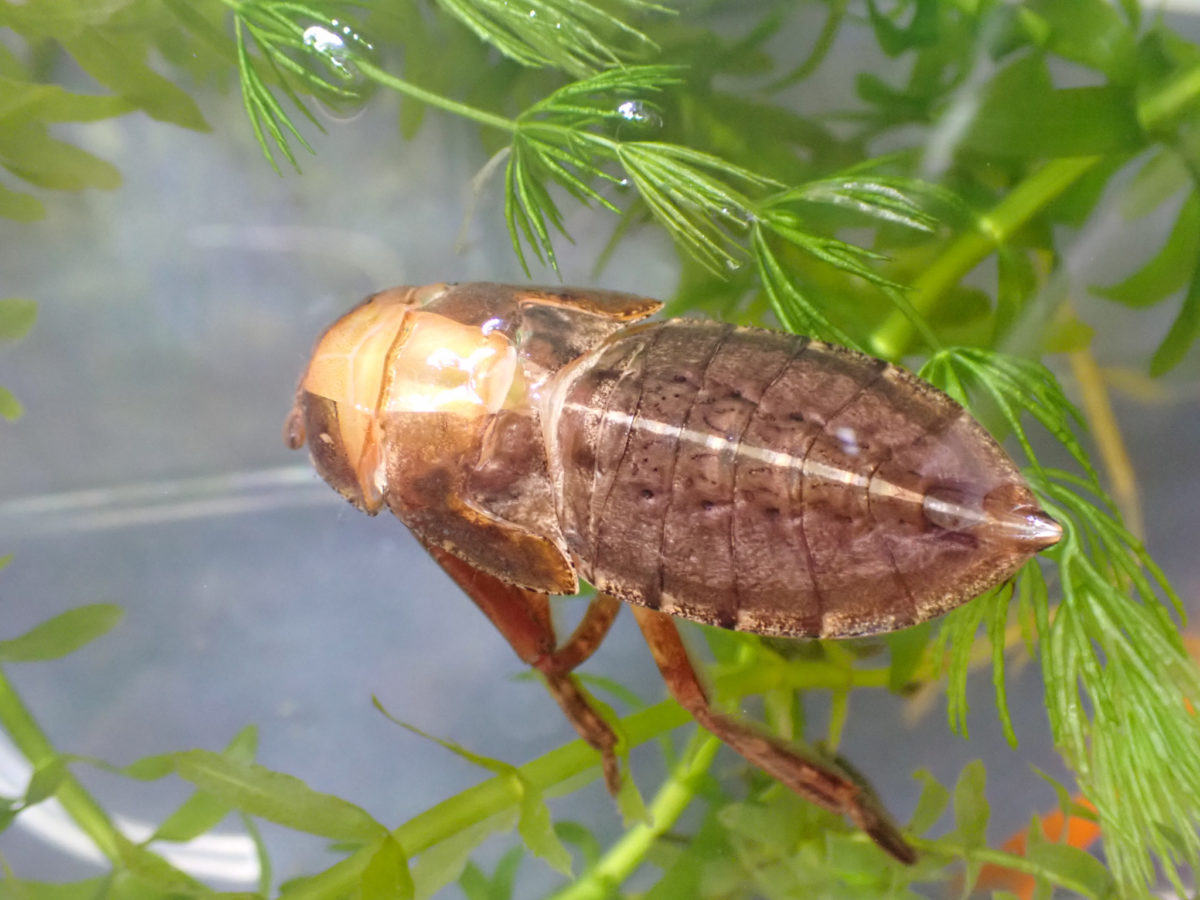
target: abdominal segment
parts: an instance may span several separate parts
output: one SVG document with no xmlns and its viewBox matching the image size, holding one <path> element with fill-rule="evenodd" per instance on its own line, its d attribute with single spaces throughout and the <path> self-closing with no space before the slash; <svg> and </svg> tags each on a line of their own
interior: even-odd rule
<svg viewBox="0 0 1200 900">
<path fill-rule="evenodd" d="M 932 618 L 1010 576 L 1033 551 L 1035 501 L 1004 451 L 954 401 L 907 373 L 871 357 L 796 336 L 699 321 L 674 320 L 619 332 L 560 374 L 544 417 L 562 535 L 582 576 L 625 600 L 721 627 L 782 635 L 837 637 L 888 631 Z"/>
</svg>

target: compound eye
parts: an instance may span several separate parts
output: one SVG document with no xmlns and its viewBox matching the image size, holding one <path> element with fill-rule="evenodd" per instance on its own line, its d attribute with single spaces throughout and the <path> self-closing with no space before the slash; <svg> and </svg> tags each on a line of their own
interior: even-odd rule
<svg viewBox="0 0 1200 900">
<path fill-rule="evenodd" d="M 371 514 L 378 510 L 379 503 L 372 507 L 369 500 L 365 500 L 356 465 L 351 461 L 342 437 L 342 429 L 339 422 L 339 405 L 330 399 L 301 391 L 294 413 L 300 420 L 300 426 L 307 435 L 311 461 L 318 474 L 345 498 L 357 507 Z"/>
</svg>

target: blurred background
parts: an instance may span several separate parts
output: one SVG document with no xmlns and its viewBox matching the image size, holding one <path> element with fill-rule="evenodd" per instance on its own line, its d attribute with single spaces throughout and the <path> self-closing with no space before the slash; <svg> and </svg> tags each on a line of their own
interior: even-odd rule
<svg viewBox="0 0 1200 900">
<path fill-rule="evenodd" d="M 145 755 L 192 747 L 220 748 L 244 725 L 259 726 L 261 763 L 360 804 L 384 823 L 395 825 L 488 774 L 392 724 L 371 707 L 374 695 L 399 719 L 518 765 L 574 737 L 537 681 L 513 679 L 523 670 L 507 645 L 392 518 L 368 519 L 344 503 L 282 442 L 281 429 L 298 375 L 320 330 L 361 297 L 382 287 L 447 280 L 527 281 L 512 253 L 495 181 L 474 198 L 469 183 L 488 159 L 473 126 L 432 113 L 415 141 L 400 140 L 395 99 L 380 95 L 354 117 L 321 115 L 329 132 L 301 162 L 304 174 L 277 174 L 264 162 L 236 94 L 211 91 L 197 97 L 213 132 L 199 135 L 134 114 L 55 132 L 116 165 L 125 181 L 117 191 L 43 195 L 49 214 L 30 225 L 0 219 L 0 296 L 28 296 L 39 301 L 38 322 L 25 341 L 0 348 L 0 379 L 26 406 L 22 420 L 0 424 L 0 553 L 14 556 L 0 578 L 0 637 L 12 637 L 59 612 L 86 603 L 117 602 L 127 613 L 117 630 L 64 660 L 9 667 L 12 680 L 58 748 L 120 765 Z M 1076 310 L 1097 329 L 1096 357 L 1115 374 L 1114 402 L 1140 481 L 1148 547 L 1193 609 L 1200 592 L 1195 530 L 1200 499 L 1200 355 L 1195 350 L 1168 378 L 1153 382 L 1138 373 L 1172 319 L 1173 304 L 1149 314 L 1093 301 L 1079 289 Z M 857 697 L 842 749 L 904 819 L 919 793 L 909 774 L 919 762 L 950 783 L 968 760 L 984 757 L 991 777 L 995 836 L 1007 834 L 1054 800 L 1029 765 L 1065 774 L 1050 746 L 1036 667 L 1012 671 L 1011 702 L 1022 750 L 1009 751 L 997 724 L 986 674 L 974 683 L 971 741 L 947 737 L 941 702 L 915 723 L 902 699 L 880 693 Z M 613 226 L 608 215 L 569 204 L 566 225 L 576 243 L 559 242 L 562 281 L 671 297 L 679 286 L 676 253 L 658 230 L 622 242 L 601 274 L 591 269 Z M 50 803 L 22 815 L 0 838 L 0 851 L 19 876 L 60 880 L 99 872 L 93 852 Z M 1067 268 L 1084 285 L 1111 280 L 1160 244 L 1172 211 L 1133 232 L 1115 210 L 1068 239 Z M 160 820 L 189 793 L 180 782 L 140 783 L 81 769 L 84 782 L 132 829 Z M 225 887 L 250 887 L 258 876 L 252 846 L 231 821 L 224 842 L 208 838 L 176 858 L 180 865 Z M 586 670 L 612 676 L 653 702 L 665 692 L 628 614 Z M 321 841 L 266 826 L 279 881 L 332 863 Z M 603 838 L 620 832 L 620 819 L 600 786 L 594 785 L 555 804 L 556 815 L 583 820 Z M 0 794 L 20 795 L 29 769 L 0 735 Z M 634 773 L 648 794 L 663 773 L 654 753 L 634 753 Z M 538 862 L 524 867 L 530 895 L 553 878 Z"/>
</svg>

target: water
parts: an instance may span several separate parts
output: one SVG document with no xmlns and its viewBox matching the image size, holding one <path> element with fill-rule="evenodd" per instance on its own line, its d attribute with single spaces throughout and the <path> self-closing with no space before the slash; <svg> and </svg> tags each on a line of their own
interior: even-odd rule
<svg viewBox="0 0 1200 900">
<path fill-rule="evenodd" d="M 0 575 L 1 637 L 14 637 L 59 612 L 87 603 L 119 602 L 127 616 L 111 634 L 62 661 L 7 666 L 8 674 L 58 748 L 123 764 L 145 755 L 193 747 L 220 748 L 247 723 L 260 727 L 260 762 L 359 804 L 393 826 L 488 775 L 387 722 L 370 704 L 374 694 L 405 721 L 518 764 L 572 739 L 573 733 L 538 683 L 511 680 L 525 670 L 502 639 L 391 517 L 364 517 L 342 502 L 283 441 L 281 431 L 301 368 L 322 328 L 366 294 L 392 284 L 458 279 L 525 281 L 509 245 L 496 181 L 483 192 L 466 251 L 454 252 L 470 180 L 487 160 L 472 128 L 432 115 L 414 143 L 397 142 L 395 102 L 369 104 L 360 119 L 318 139 L 302 176 L 277 176 L 263 160 L 235 94 L 200 98 L 215 134 L 202 136 L 136 115 L 61 132 L 119 167 L 126 181 L 119 191 L 43 195 L 47 220 L 28 226 L 0 219 L 0 295 L 38 299 L 38 321 L 24 341 L 0 346 L 0 380 L 27 410 L 17 423 L 2 423 L 4 451 L 0 474 L 0 555 L 14 554 Z M 101 872 L 82 837 L 47 803 L 0 835 L 0 851 L 20 876 L 59 880 Z M 138 836 L 188 796 L 180 782 L 138 783 L 81 768 L 88 786 Z M 227 888 L 252 887 L 253 856 L 235 821 L 218 828 L 222 840 L 192 848 L 175 861 Z M 618 253 L 605 287 L 664 294 L 673 283 L 674 265 L 661 240 L 647 240 Z M 654 668 L 630 622 L 623 622 L 590 670 L 654 683 Z M 267 827 L 277 880 L 312 872 L 329 857 L 318 839 Z M 607 239 L 608 220 L 571 228 L 578 244 L 559 253 L 565 279 L 588 284 L 591 262 Z M 20 795 L 30 774 L 17 753 L 0 745 L 0 794 Z M 599 788 L 580 797 L 606 834 L 620 829 L 611 803 Z"/>
<path fill-rule="evenodd" d="M 22 421 L 1 424 L 4 452 L 0 475 L 0 555 L 15 554 L 0 578 L 4 638 L 84 602 L 119 602 L 128 613 L 117 631 L 63 661 L 9 666 L 10 676 L 58 748 L 123 764 L 143 755 L 197 746 L 218 749 L 247 722 L 259 725 L 261 762 L 358 803 L 391 826 L 480 779 L 478 770 L 387 723 L 370 705 L 375 694 L 400 718 L 512 763 L 525 761 L 573 737 L 538 684 L 511 680 L 523 670 L 507 646 L 393 520 L 366 518 L 339 501 L 282 442 L 280 433 L 299 371 L 322 327 L 359 298 L 388 284 L 481 279 L 525 281 L 507 240 L 496 180 L 485 186 L 462 253 L 453 253 L 471 178 L 488 159 L 474 128 L 432 113 L 415 143 L 398 142 L 394 102 L 366 103 L 353 126 L 333 126 L 300 176 L 277 177 L 263 162 L 235 95 L 200 98 L 214 134 L 198 135 L 136 116 L 55 131 L 118 166 L 126 181 L 118 192 L 40 193 L 49 215 L 31 226 L 0 219 L 0 295 L 38 299 L 39 320 L 25 341 L 0 347 L 0 381 L 26 405 Z M 927 707 L 915 730 L 904 719 L 922 712 L 880 692 L 856 696 L 843 747 L 902 816 L 916 794 L 911 769 L 925 763 L 945 783 L 969 760 L 987 753 L 997 834 L 1027 823 L 1032 802 L 1050 802 L 1029 761 L 1061 774 L 1046 734 L 1040 680 L 1032 667 L 1012 673 L 1009 688 L 1022 753 L 1008 753 L 992 713 L 988 679 L 973 687 L 972 743 L 947 738 L 940 710 Z M 1200 593 L 1193 527 L 1200 498 L 1195 468 L 1200 407 L 1194 351 L 1186 366 L 1139 403 L 1118 392 L 1118 409 L 1142 481 L 1149 545 L 1190 605 Z M 23 877 L 63 879 L 99 871 L 48 803 L 0 834 L 0 851 Z M 1138 366 L 1169 324 L 1173 302 L 1149 318 L 1081 295 L 1079 310 L 1111 337 L 1098 350 L 1106 364 Z M 643 231 L 620 245 L 600 284 L 665 297 L 676 287 L 676 258 L 660 232 Z M 139 784 L 88 771 L 88 787 L 138 835 L 188 796 L 180 783 Z M 624 616 L 590 668 L 658 698 L 663 689 L 639 637 Z M 331 22 L 314 24 L 307 62 L 315 76 L 357 92 L 359 36 Z M 563 204 L 576 244 L 557 247 L 566 283 L 598 283 L 590 271 L 613 220 Z M 222 859 L 223 886 L 252 885 L 248 844 L 229 822 L 223 844 L 201 846 L 185 865 L 216 878 L 206 859 Z M 320 841 L 268 828 L 277 880 L 310 872 L 328 859 Z M 1111 262 L 1115 246 L 1132 253 L 1129 227 L 1114 218 L 1107 233 L 1068 247 L 1068 262 L 1080 273 Z M 587 821 L 605 841 L 620 827 L 608 798 L 597 789 L 555 807 L 556 814 Z M 853 91 L 853 47 L 834 53 L 824 89 Z M 19 795 L 29 775 L 13 752 L 0 753 L 0 794 Z M 620 127 L 655 125 L 651 109 L 632 99 Z M 639 782 L 651 789 L 658 772 L 634 760 Z"/>
</svg>

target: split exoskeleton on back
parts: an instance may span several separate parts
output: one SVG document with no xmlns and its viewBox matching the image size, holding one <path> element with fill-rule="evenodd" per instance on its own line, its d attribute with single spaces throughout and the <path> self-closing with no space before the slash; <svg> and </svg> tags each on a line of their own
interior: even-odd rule
<svg viewBox="0 0 1200 900">
<path fill-rule="evenodd" d="M 726 628 L 780 636 L 837 638 L 891 631 L 936 617 L 1010 577 L 1030 556 L 1060 539 L 1060 527 L 1042 512 L 1013 462 L 983 429 L 951 398 L 896 366 L 804 337 L 701 320 L 642 321 L 661 307 L 657 301 L 609 291 L 529 288 L 480 283 L 396 288 L 374 295 L 325 331 L 302 378 L 286 433 L 292 447 L 308 442 L 318 472 L 354 505 L 373 515 L 386 506 L 409 527 L 509 639 L 523 659 L 539 668 L 577 730 L 603 752 L 610 789 L 618 783 L 611 732 L 568 674 L 600 642 L 621 599 L 633 605 L 661 670 L 681 703 L 735 749 L 806 797 L 848 815 L 898 859 L 914 855 L 863 785 L 833 765 L 817 764 L 775 739 L 710 710 L 668 614 Z M 574 636 L 557 650 L 544 595 L 574 593 L 582 577 L 602 593 Z"/>
</svg>

